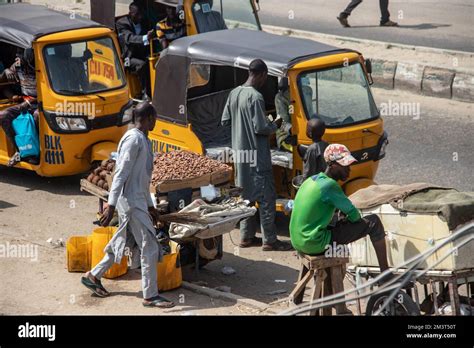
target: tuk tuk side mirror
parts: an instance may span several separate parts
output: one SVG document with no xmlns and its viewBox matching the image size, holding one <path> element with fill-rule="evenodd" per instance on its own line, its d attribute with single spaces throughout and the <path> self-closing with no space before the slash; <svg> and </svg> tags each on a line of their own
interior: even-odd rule
<svg viewBox="0 0 474 348">
<path fill-rule="evenodd" d="M 372 64 L 370 59 L 366 59 L 365 62 L 365 66 L 368 77 L 369 86 L 373 84 L 373 80 L 371 75 L 372 73 Z"/>
<path fill-rule="evenodd" d="M 366 59 L 365 62 L 366 70 L 368 74 L 372 74 L 372 64 L 370 59 Z"/>
</svg>

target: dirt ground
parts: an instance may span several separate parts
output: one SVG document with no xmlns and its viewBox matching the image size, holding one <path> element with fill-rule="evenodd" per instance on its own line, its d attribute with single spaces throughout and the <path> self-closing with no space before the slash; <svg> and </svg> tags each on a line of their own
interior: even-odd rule
<svg viewBox="0 0 474 348">
<path fill-rule="evenodd" d="M 87 235 L 96 227 L 93 223 L 97 209 L 97 199 L 79 190 L 79 176 L 60 178 L 42 178 L 30 172 L 0 167 L 0 245 L 29 245 L 38 247 L 38 259 L 10 257 L 0 259 L 0 314 L 100 314 L 185 315 L 248 315 L 265 313 L 237 302 L 216 299 L 181 288 L 164 294 L 177 303 L 177 307 L 167 310 L 142 308 L 140 274 L 135 270 L 116 280 L 104 280 L 104 285 L 115 294 L 107 299 L 95 298 L 80 282 L 81 273 L 68 273 L 66 266 L 66 252 L 64 247 L 54 247 L 46 241 L 50 238 L 67 240 L 71 235 Z M 292 289 L 297 278 L 298 263 L 294 251 L 284 252 L 264 252 L 259 248 L 242 249 L 236 248 L 239 238 L 239 232 L 235 230 L 230 234 L 224 236 L 224 257 L 209 264 L 196 276 L 192 269 L 184 269 L 184 279 L 214 288 L 220 286 L 229 286 L 233 294 L 268 304 L 285 298 Z M 418 101 L 424 107 L 442 112 L 443 118 L 456 119 L 459 124 L 472 124 L 472 105 L 418 96 L 408 96 L 399 93 L 375 90 L 377 100 L 389 98 Z M 404 134 L 400 132 L 393 140 L 393 151 L 379 168 L 378 182 L 393 183 L 410 179 L 399 173 L 410 168 L 406 166 L 400 167 L 393 161 L 403 161 L 403 146 L 398 150 L 397 141 L 402 142 Z M 465 174 L 456 187 L 471 190 L 472 180 L 466 180 L 466 176 L 473 178 L 468 160 L 457 170 Z M 288 240 L 288 219 L 279 215 L 278 222 L 280 239 Z M 287 306 L 279 302 L 268 306 L 275 312 L 284 310 Z M 224 266 L 231 266 L 237 273 L 225 276 L 221 271 Z M 426 116 L 426 126 L 440 123 Z M 386 124 L 395 127 L 397 121 L 392 120 Z M 466 153 L 466 160 L 472 154 Z"/>
<path fill-rule="evenodd" d="M 80 284 L 81 273 L 68 273 L 66 266 L 66 252 L 64 247 L 55 247 L 46 242 L 49 238 L 66 240 L 72 235 L 87 235 L 96 227 L 93 222 L 97 208 L 97 199 L 79 191 L 79 176 L 64 178 L 41 178 L 30 172 L 0 167 L 0 244 L 38 246 L 38 259 L 9 257 L 1 259 L 0 314 L 167 314 L 190 315 L 221 314 L 230 315 L 255 314 L 257 310 L 236 303 L 215 299 L 183 289 L 167 292 L 165 296 L 176 302 L 178 306 L 169 310 L 155 310 L 141 307 L 141 274 L 134 269 L 116 280 L 104 280 L 104 285 L 115 294 L 106 300 L 92 296 L 89 291 Z M 274 300 L 267 292 L 278 289 L 290 290 L 298 273 L 290 265 L 295 258 L 292 252 L 276 255 L 272 252 L 264 253 L 258 248 L 240 250 L 240 257 L 235 256 L 231 236 L 227 235 L 224 239 L 226 251 L 223 260 L 214 262 L 202 269 L 198 278 L 192 269 L 184 269 L 184 280 L 205 282 L 208 287 L 230 286 L 233 293 L 263 301 Z M 220 271 L 225 264 L 237 270 L 235 275 L 224 276 Z M 238 242 L 238 231 L 233 231 L 232 240 Z M 275 279 L 283 279 L 287 283 L 276 283 Z"/>
</svg>

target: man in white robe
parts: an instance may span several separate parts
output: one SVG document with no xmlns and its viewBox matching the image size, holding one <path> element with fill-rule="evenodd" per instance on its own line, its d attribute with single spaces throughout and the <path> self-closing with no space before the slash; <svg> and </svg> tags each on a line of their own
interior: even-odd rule
<svg viewBox="0 0 474 348">
<path fill-rule="evenodd" d="M 141 256 L 141 262 L 143 297 L 143 305 L 147 307 L 154 307 L 169 308 L 175 305 L 158 294 L 157 274 L 157 263 L 161 258 L 161 249 L 156 237 L 154 225 L 157 221 L 158 213 L 151 198 L 149 189 L 153 167 L 153 156 L 151 144 L 147 133 L 154 128 L 156 120 L 156 111 L 150 103 L 142 102 L 134 109 L 135 127 L 125 133 L 118 146 L 118 157 L 113 181 L 108 200 L 108 205 L 100 221 L 102 226 L 108 226 L 116 209 L 119 217 L 119 228 L 104 250 L 105 255 L 101 262 L 97 265 L 81 279 L 82 284 L 99 296 L 106 297 L 110 293 L 101 285 L 101 279 L 114 263 L 120 263 L 126 247 L 132 248 L 137 245 Z"/>
</svg>

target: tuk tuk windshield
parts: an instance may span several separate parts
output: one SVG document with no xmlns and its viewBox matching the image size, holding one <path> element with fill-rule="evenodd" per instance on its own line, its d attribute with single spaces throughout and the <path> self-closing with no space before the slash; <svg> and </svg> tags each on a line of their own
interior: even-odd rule
<svg viewBox="0 0 474 348">
<path fill-rule="evenodd" d="M 348 65 L 324 70 L 305 72 L 301 73 L 298 78 L 298 85 L 307 119 L 314 117 L 322 119 L 329 127 L 344 126 L 369 120 L 378 117 L 379 113 L 376 106 L 369 88 L 368 82 L 365 76 L 363 69 L 359 63 L 355 63 Z"/>
<path fill-rule="evenodd" d="M 64 43 L 45 46 L 44 53 L 49 78 L 52 89 L 57 93 L 63 95 L 83 95 L 96 93 L 123 87 L 125 84 L 124 73 L 112 39 L 109 37 L 94 39 L 70 43 Z"/>
<path fill-rule="evenodd" d="M 251 0 L 204 0 L 202 1 L 197 1 L 193 6 L 193 14 L 195 19 L 198 32 L 201 33 L 226 29 L 241 28 L 253 30 L 259 30 L 259 26 Z"/>
</svg>

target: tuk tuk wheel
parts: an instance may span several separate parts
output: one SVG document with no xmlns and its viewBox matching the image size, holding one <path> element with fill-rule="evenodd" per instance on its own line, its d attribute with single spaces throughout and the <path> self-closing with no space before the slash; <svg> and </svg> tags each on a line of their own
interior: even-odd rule
<svg viewBox="0 0 474 348">
<path fill-rule="evenodd" d="M 421 316 L 420 310 L 416 304 L 412 299 L 407 293 L 403 291 L 399 291 L 392 301 L 384 310 L 379 313 L 379 311 L 387 301 L 389 297 L 391 292 L 387 292 L 375 294 L 369 297 L 367 304 L 365 316 L 373 316 L 377 315 L 382 316 Z"/>
</svg>

